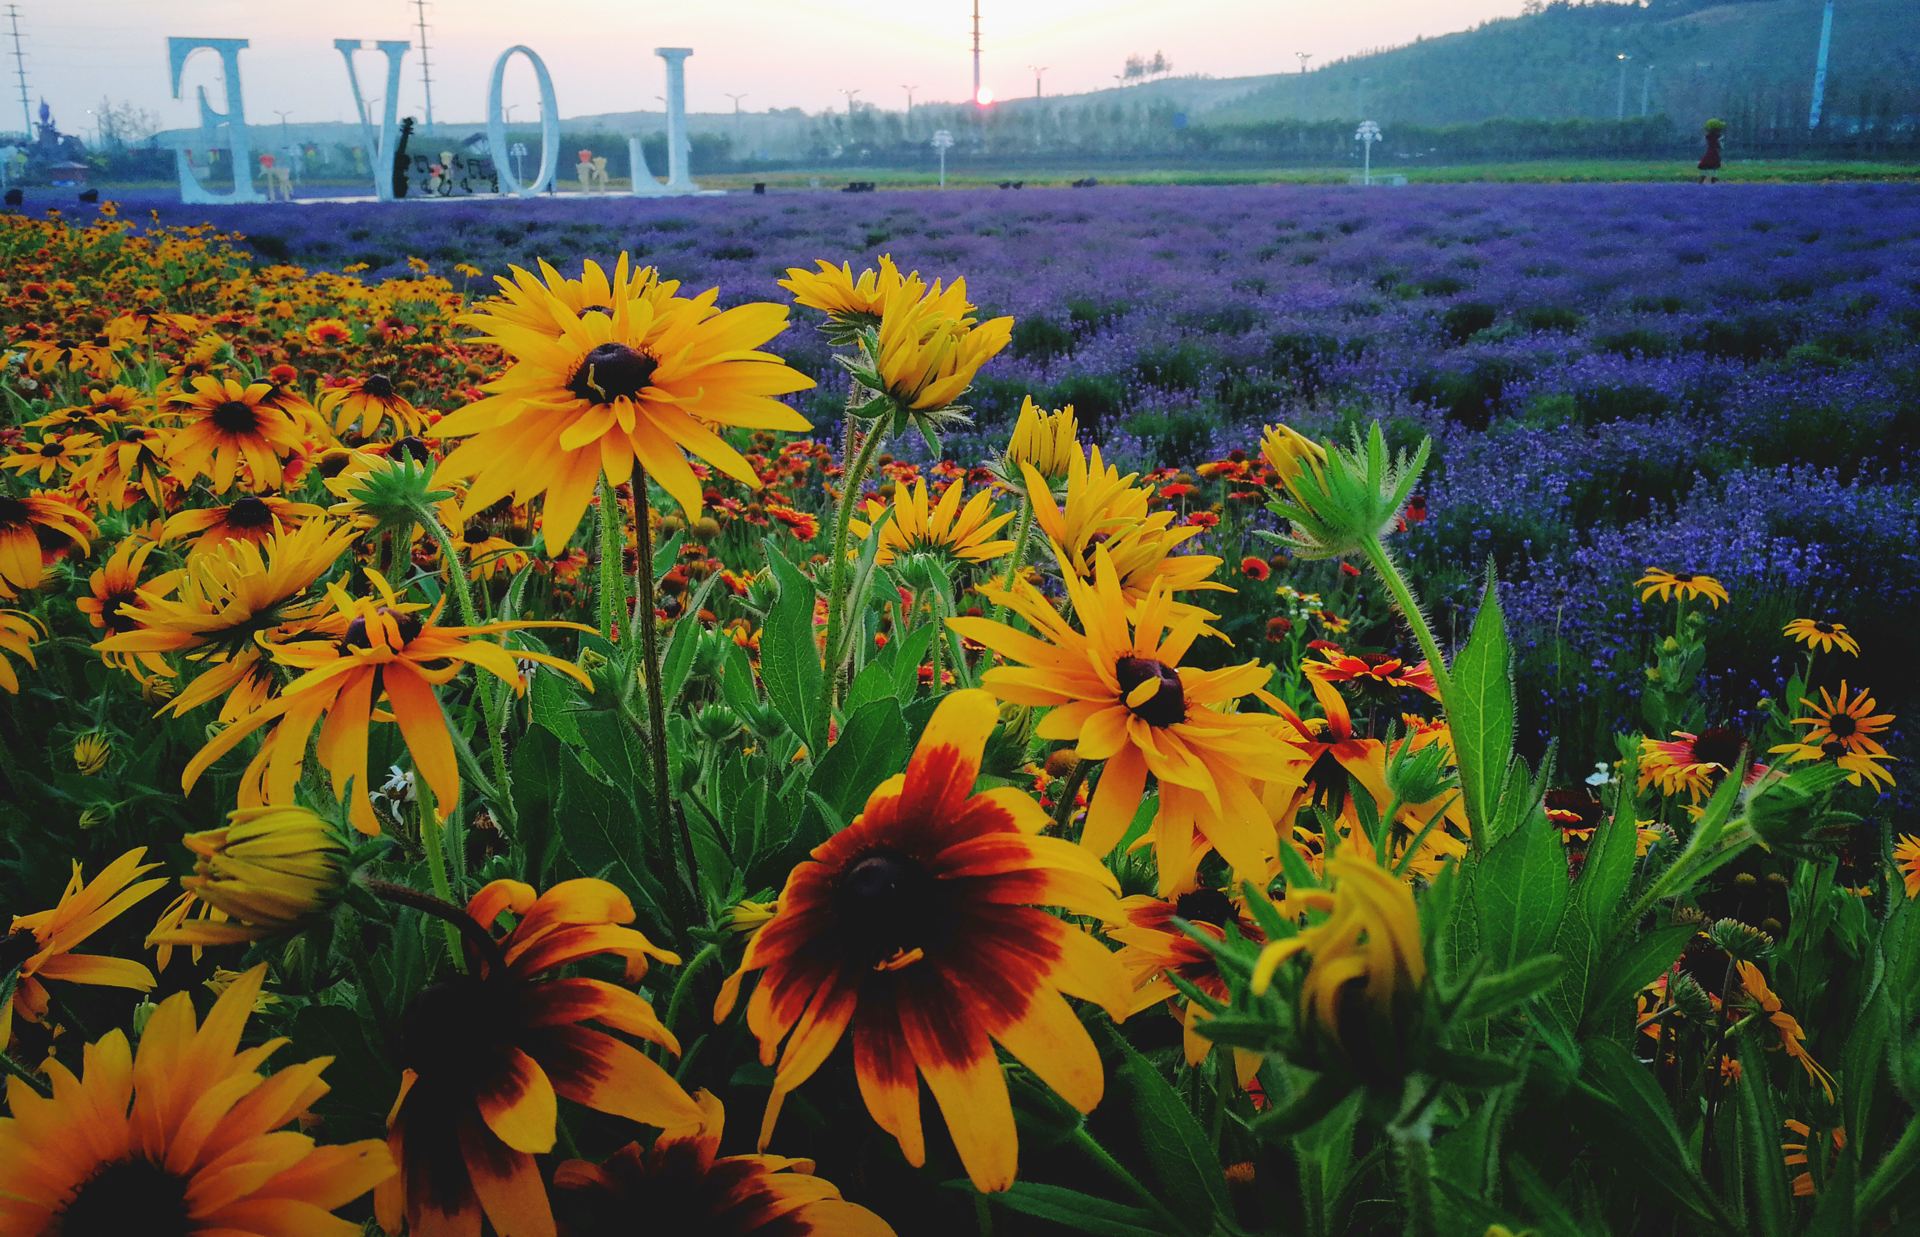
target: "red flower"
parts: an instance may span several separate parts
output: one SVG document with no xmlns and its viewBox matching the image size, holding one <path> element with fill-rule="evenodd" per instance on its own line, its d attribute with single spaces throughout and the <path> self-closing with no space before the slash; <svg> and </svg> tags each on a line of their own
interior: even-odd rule
<svg viewBox="0 0 1920 1237">
<path fill-rule="evenodd" d="M 1248 556 L 1241 559 L 1240 568 L 1243 574 L 1249 578 L 1258 581 L 1264 581 L 1270 577 L 1271 570 L 1267 561 L 1257 556 Z"/>
</svg>

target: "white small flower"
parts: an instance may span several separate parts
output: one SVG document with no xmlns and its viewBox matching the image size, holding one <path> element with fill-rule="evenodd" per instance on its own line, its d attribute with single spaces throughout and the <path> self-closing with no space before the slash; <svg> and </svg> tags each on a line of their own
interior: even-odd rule
<svg viewBox="0 0 1920 1237">
<path fill-rule="evenodd" d="M 379 789 L 383 796 L 402 804 L 412 804 L 416 796 L 416 791 L 413 773 L 394 764 L 390 769 L 389 776 Z"/>
<path fill-rule="evenodd" d="M 1586 778 L 1586 784 L 1593 787 L 1601 787 L 1610 785 L 1615 781 L 1610 765 L 1604 761 L 1598 761 L 1595 766 L 1595 771 Z"/>
</svg>

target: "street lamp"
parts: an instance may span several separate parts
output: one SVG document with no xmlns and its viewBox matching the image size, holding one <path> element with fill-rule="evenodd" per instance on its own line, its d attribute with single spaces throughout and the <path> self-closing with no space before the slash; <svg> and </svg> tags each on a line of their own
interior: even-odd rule
<svg viewBox="0 0 1920 1237">
<path fill-rule="evenodd" d="M 917 85 L 907 85 L 903 84 L 900 88 L 905 92 L 907 101 L 906 112 L 908 119 L 910 120 L 913 108 L 914 92 L 918 89 Z"/>
<path fill-rule="evenodd" d="M 1029 69 L 1035 73 L 1035 95 L 1036 99 L 1042 97 L 1042 75 L 1051 66 L 1036 66 L 1028 65 Z"/>
<path fill-rule="evenodd" d="M 1355 140 L 1363 143 L 1363 185 L 1370 185 L 1370 164 L 1371 146 L 1382 138 L 1382 133 L 1377 123 L 1367 119 L 1361 123 L 1355 134 Z"/>
<path fill-rule="evenodd" d="M 1629 54 L 1623 52 L 1616 55 L 1619 66 L 1616 116 L 1617 120 L 1624 120 L 1626 70 L 1628 61 L 1632 58 Z"/>
<path fill-rule="evenodd" d="M 856 96 L 861 92 L 860 88 L 847 89 L 843 88 L 838 91 L 847 97 L 847 107 L 848 115 L 851 119 L 854 113 L 854 101 Z"/>
</svg>

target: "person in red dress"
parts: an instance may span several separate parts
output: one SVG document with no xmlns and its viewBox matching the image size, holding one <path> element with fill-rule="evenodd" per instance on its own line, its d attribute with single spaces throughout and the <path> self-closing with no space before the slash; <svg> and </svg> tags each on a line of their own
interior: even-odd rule
<svg viewBox="0 0 1920 1237">
<path fill-rule="evenodd" d="M 1723 120 L 1713 119 L 1706 123 L 1705 130 L 1706 150 L 1697 165 L 1700 172 L 1699 183 L 1717 182 L 1717 174 L 1722 165 L 1721 140 L 1727 125 Z"/>
</svg>

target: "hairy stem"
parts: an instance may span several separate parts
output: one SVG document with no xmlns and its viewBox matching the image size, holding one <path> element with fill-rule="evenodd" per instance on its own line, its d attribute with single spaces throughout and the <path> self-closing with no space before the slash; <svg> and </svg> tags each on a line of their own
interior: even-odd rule
<svg viewBox="0 0 1920 1237">
<path fill-rule="evenodd" d="M 633 476 L 637 552 L 646 588 L 636 605 L 642 649 L 642 670 L 647 701 L 648 741 L 656 820 L 678 841 L 674 849 L 676 873 L 689 898 L 687 929 L 694 927 L 699 910 L 697 868 L 690 830 L 684 814 L 678 811 L 670 786 L 667 722 L 660 675 L 660 650 L 652 565 L 653 550 L 651 528 L 646 501 L 646 473 L 636 466 Z"/>
<path fill-rule="evenodd" d="M 852 465 L 841 475 L 843 490 L 837 507 L 831 555 L 828 596 L 827 651 L 831 664 L 827 667 L 831 708 L 838 706 L 841 689 L 841 668 L 838 652 L 841 628 L 848 619 L 844 594 L 847 568 L 847 550 L 851 519 L 881 437 L 878 424 L 868 427 Z"/>
<path fill-rule="evenodd" d="M 1364 544 L 1363 551 L 1369 563 L 1385 584 L 1418 643 L 1433 673 L 1444 710 L 1451 693 L 1451 679 L 1450 672 L 1421 608 L 1404 577 L 1376 536 Z"/>
<path fill-rule="evenodd" d="M 617 624 L 625 609 L 623 559 L 624 547 L 617 494 L 603 473 L 599 480 L 600 547 L 598 613 L 600 629 L 609 641 L 616 640 Z"/>
</svg>

